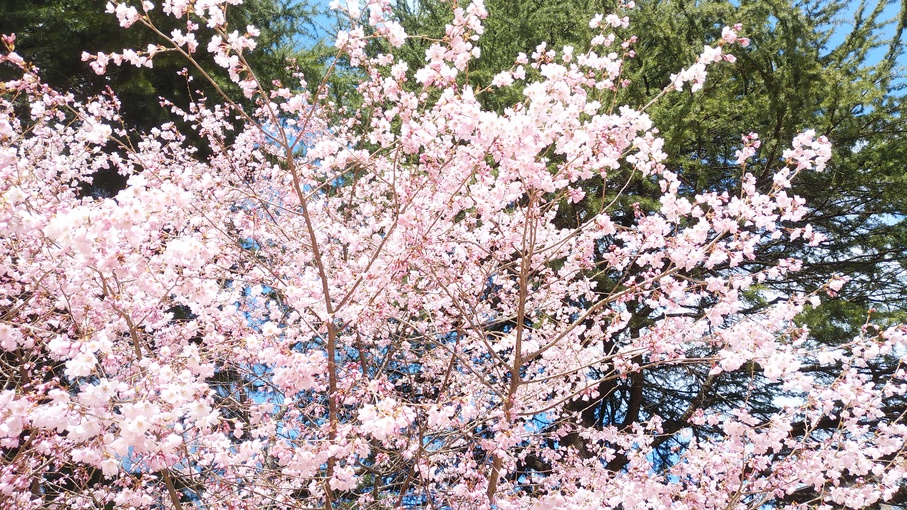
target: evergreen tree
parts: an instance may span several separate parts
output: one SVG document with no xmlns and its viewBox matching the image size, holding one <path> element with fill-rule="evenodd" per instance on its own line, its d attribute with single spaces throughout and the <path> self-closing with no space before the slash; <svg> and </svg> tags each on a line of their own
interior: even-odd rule
<svg viewBox="0 0 907 510">
<path fill-rule="evenodd" d="M 137 68 L 131 65 L 114 66 L 104 75 L 97 75 L 82 57 L 82 52 L 111 54 L 127 48 L 142 51 L 152 44 L 165 43 L 159 35 L 148 29 L 123 30 L 113 14 L 105 12 L 104 3 L 97 0 L 0 0 L 0 34 L 16 34 L 16 51 L 27 61 L 39 68 L 42 79 L 53 88 L 73 92 L 77 98 L 86 99 L 112 90 L 119 98 L 124 127 L 133 132 L 145 132 L 173 119 L 169 106 L 161 106 L 162 99 L 182 109 L 201 94 L 212 99 L 219 95 L 205 79 L 187 79 L 199 75 L 199 69 L 189 69 L 187 74 L 180 72 L 188 65 L 183 57 L 175 53 L 155 55 L 153 69 Z M 287 67 L 290 58 L 311 83 L 318 84 L 325 71 L 325 62 L 333 52 L 320 39 L 325 35 L 316 22 L 317 9 L 304 0 L 247 0 L 241 9 L 228 9 L 229 28 L 243 32 L 249 24 L 260 30 L 254 61 L 256 77 L 266 85 L 278 80 L 290 88 L 298 87 L 299 81 Z M 86 194 L 112 196 L 125 185 L 124 179 L 112 172 L 100 172 L 85 189 Z M 153 10 L 151 19 L 162 34 L 170 35 L 174 29 L 186 30 L 180 22 Z M 206 47 L 199 47 L 197 60 L 211 77 L 221 76 Z M 235 85 L 224 78 L 216 83 L 233 97 L 242 97 Z M 205 144 L 199 138 L 188 142 L 204 151 Z"/>
<path fill-rule="evenodd" d="M 741 136 L 756 128 L 762 145 L 746 169 L 755 175 L 760 189 L 771 188 L 771 170 L 779 166 L 786 143 L 799 131 L 811 126 L 834 142 L 834 156 L 827 173 L 805 176 L 794 182 L 794 190 L 815 210 L 807 220 L 829 238 L 821 244 L 822 257 L 803 260 L 805 268 L 788 282 L 789 286 L 810 293 L 838 273 L 853 281 L 841 291 L 841 298 L 802 318 L 822 342 L 834 343 L 849 339 L 864 321 L 866 309 L 899 318 L 907 305 L 907 289 L 903 285 L 907 244 L 904 185 L 907 178 L 902 163 L 907 155 L 903 141 L 907 120 L 900 115 L 903 82 L 899 60 L 905 56 L 901 35 L 907 19 L 907 6 L 893 20 L 885 18 L 886 1 L 857 7 L 851 18 L 848 2 L 797 1 L 792 3 L 757 0 L 734 3 L 724 0 L 692 1 L 642 1 L 628 13 L 636 40 L 629 48 L 646 56 L 642 59 L 629 59 L 624 74 L 629 84 L 615 95 L 614 105 L 643 106 L 670 83 L 670 74 L 694 61 L 704 40 L 718 40 L 722 26 L 729 22 L 740 22 L 752 45 L 736 53 L 736 63 L 725 63 L 711 70 L 703 93 L 676 94 L 646 110 L 659 125 L 670 126 L 663 134 L 669 169 L 678 173 L 686 192 L 691 196 L 708 189 L 734 192 L 741 174 L 734 155 L 742 146 Z M 531 54 L 542 41 L 553 51 L 589 40 L 588 20 L 598 12 L 608 13 L 618 7 L 611 1 L 487 1 L 490 14 L 480 45 L 483 55 L 469 70 L 469 82 L 478 89 L 491 84 L 490 70 L 504 68 L 513 63 L 518 53 Z M 449 18 L 450 4 L 434 0 L 399 3 L 397 15 L 409 32 L 443 37 L 441 21 Z M 592 187 L 581 204 L 564 204 L 562 213 L 564 222 L 579 220 L 608 201 L 617 191 Z M 629 209 L 629 200 L 638 201 L 644 210 L 655 211 L 650 184 L 625 174 L 631 195 L 621 206 Z M 424 58 L 430 39 L 409 40 L 403 55 L 415 63 Z M 768 251 L 774 260 L 800 255 L 803 245 L 774 243 Z M 752 261 L 751 267 L 764 266 L 770 259 Z M 848 32 L 845 37 L 832 38 L 832 33 Z M 835 320 L 814 320 L 830 316 Z"/>
</svg>

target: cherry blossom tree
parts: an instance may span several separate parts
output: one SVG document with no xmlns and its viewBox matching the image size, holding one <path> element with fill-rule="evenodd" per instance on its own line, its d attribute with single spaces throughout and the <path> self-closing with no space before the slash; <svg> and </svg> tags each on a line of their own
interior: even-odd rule
<svg viewBox="0 0 907 510">
<path fill-rule="evenodd" d="M 160 6 L 113 1 L 107 7 L 124 28 L 157 30 L 161 45 L 84 58 L 101 74 L 113 65 L 152 65 L 155 54 L 175 51 L 216 87 L 217 82 L 195 63 L 206 50 L 257 107 L 246 111 L 225 93 L 200 99 L 133 143 L 119 123 L 117 98 L 113 93 L 83 104 L 42 84 L 6 35 L 2 64 L 18 69 L 21 77 L 2 84 L 0 108 L 0 381 L 0 494 L 16 508 L 732 508 L 786 505 L 861 508 L 896 497 L 907 473 L 904 420 L 889 405 L 907 391 L 900 363 L 907 339 L 904 326 L 866 324 L 862 335 L 841 346 L 816 345 L 794 318 L 847 283 L 836 277 L 814 295 L 771 296 L 777 304 L 754 316 L 739 313 L 764 284 L 800 268 L 793 258 L 754 273 L 739 268 L 769 239 L 822 239 L 809 229 L 786 226 L 803 218 L 809 208 L 787 189 L 799 172 L 821 172 L 832 152 L 825 138 L 809 130 L 793 139 L 768 193 L 760 193 L 746 167 L 759 135 L 743 133 L 739 191 L 684 196 L 676 169 L 665 168 L 662 142 L 645 108 L 614 105 L 623 59 L 633 57 L 632 41 L 612 36 L 628 22 L 620 13 L 593 18 L 590 25 L 600 33 L 587 53 L 541 48 L 500 73 L 489 88 L 475 90 L 460 80 L 481 52 L 482 1 L 456 7 L 444 38 L 431 43 L 422 69 L 410 70 L 389 52 L 366 51 L 374 41 L 396 48 L 409 36 L 389 18 L 389 0 L 333 6 L 349 18 L 349 29 L 337 34 L 338 65 L 361 74 L 359 105 L 331 103 L 327 83 L 260 84 L 253 71 L 256 29 L 227 27 L 224 12 L 239 0 L 164 0 Z M 709 378 L 695 390 L 705 396 L 713 379 L 733 373 L 751 387 L 775 385 L 778 413 L 754 416 L 747 402 L 689 399 L 680 413 L 684 426 L 668 428 L 660 415 L 635 416 L 631 426 L 588 426 L 580 415 L 605 382 L 631 378 L 652 367 L 663 367 L 680 392 L 700 370 Z M 583 182 L 597 177 L 620 190 L 608 173 L 625 168 L 661 187 L 660 212 L 637 212 L 632 226 L 615 222 L 613 204 L 567 228 L 552 222 L 562 204 L 583 199 Z M 663 94 L 697 92 L 711 66 L 733 59 L 733 47 L 748 43 L 736 25 L 677 73 Z M 114 169 L 128 178 L 128 187 L 111 199 L 81 198 L 77 187 L 99 169 Z M 524 86 L 523 99 L 501 113 L 484 111 L 477 99 L 518 83 Z M 155 28 L 161 15 L 186 20 L 186 30 L 167 34 Z M 209 143 L 204 159 L 185 143 L 187 129 L 202 135 Z M 871 361 L 896 365 L 891 377 L 875 378 L 862 369 Z M 647 324 L 628 324 L 643 308 L 653 311 Z M 214 29 L 211 40 L 196 40 L 199 25 Z"/>
</svg>

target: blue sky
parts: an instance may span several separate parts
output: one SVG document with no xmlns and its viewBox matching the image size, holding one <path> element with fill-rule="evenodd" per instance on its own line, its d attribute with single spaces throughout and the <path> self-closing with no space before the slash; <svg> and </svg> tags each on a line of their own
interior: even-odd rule
<svg viewBox="0 0 907 510">
<path fill-rule="evenodd" d="M 854 18 L 856 12 L 859 5 L 859 1 L 851 1 L 841 21 L 842 23 L 833 30 L 833 36 L 829 43 L 835 46 L 839 45 L 850 32 L 853 28 Z M 897 19 L 899 15 L 901 6 L 897 0 L 891 0 L 882 15 L 882 19 L 890 21 L 885 31 L 885 37 L 889 38 L 894 36 L 895 32 Z M 883 58 L 885 53 L 885 49 L 880 49 L 873 53 L 874 60 L 873 63 L 877 62 Z M 898 60 L 900 66 L 907 66 L 907 56 L 902 52 Z M 865 12 L 871 12 L 872 8 L 875 4 L 867 2 L 869 5 L 865 8 Z"/>
</svg>

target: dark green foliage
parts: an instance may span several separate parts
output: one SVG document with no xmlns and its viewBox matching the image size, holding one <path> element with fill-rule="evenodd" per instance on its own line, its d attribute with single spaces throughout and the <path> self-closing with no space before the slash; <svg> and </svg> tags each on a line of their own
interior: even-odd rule
<svg viewBox="0 0 907 510">
<path fill-rule="evenodd" d="M 690 193 L 718 189 L 733 192 L 742 171 L 733 162 L 741 133 L 758 131 L 763 144 L 747 171 L 755 175 L 762 190 L 770 189 L 772 171 L 783 164 L 781 154 L 795 134 L 809 127 L 829 137 L 835 148 L 833 159 L 825 173 L 804 173 L 794 180 L 794 192 L 804 198 L 813 211 L 804 221 L 829 237 L 817 250 L 796 243 L 780 242 L 766 246 L 753 268 L 790 256 L 804 258 L 804 270 L 791 276 L 783 290 L 814 291 L 836 272 L 854 279 L 841 293 L 854 307 L 832 304 L 803 318 L 818 336 L 829 331 L 824 311 L 834 314 L 840 329 L 838 338 L 822 337 L 821 341 L 834 343 L 850 339 L 864 321 L 867 307 L 873 306 L 892 316 L 902 316 L 907 297 L 902 281 L 905 275 L 901 262 L 907 257 L 905 212 L 904 121 L 898 112 L 901 98 L 895 57 L 903 57 L 903 47 L 899 39 L 885 40 L 892 33 L 898 38 L 903 27 L 903 13 L 896 29 L 882 27 L 884 2 L 859 8 L 848 24 L 842 24 L 848 6 L 844 3 L 743 1 L 738 8 L 726 2 L 641 2 L 633 30 L 641 35 L 637 47 L 642 58 L 629 61 L 628 74 L 634 80 L 623 99 L 631 104 L 640 104 L 666 84 L 679 62 L 691 62 L 703 42 L 716 40 L 724 23 L 740 21 L 752 43 L 750 48 L 736 50 L 737 62 L 713 67 L 703 94 L 669 94 L 650 111 L 665 136 L 670 168 L 678 170 Z M 850 34 L 835 46 L 832 29 Z"/>
<path fill-rule="evenodd" d="M 131 132 L 144 132 L 174 119 L 169 106 L 161 106 L 162 98 L 181 108 L 202 97 L 220 100 L 219 94 L 182 56 L 174 52 L 161 53 L 154 57 L 154 69 L 138 69 L 128 64 L 117 66 L 110 64 L 105 75 L 98 76 L 82 58 L 82 52 L 120 52 L 127 48 L 143 51 L 150 44 L 167 44 L 161 37 L 139 23 L 128 29 L 121 28 L 115 16 L 105 12 L 105 2 L 98 0 L 0 0 L 0 34 L 16 33 L 16 51 L 28 62 L 37 66 L 44 82 L 57 90 L 71 92 L 79 99 L 86 99 L 110 90 L 119 97 L 124 127 Z M 316 10 L 303 1 L 289 0 L 248 0 L 239 8 L 228 8 L 229 27 L 241 31 L 248 25 L 255 25 L 261 31 L 257 48 L 249 57 L 258 80 L 267 86 L 277 79 L 285 86 L 297 89 L 299 82 L 286 67 L 291 57 L 310 82 L 317 86 L 324 74 L 325 62 L 332 52 L 318 39 L 323 35 L 314 22 Z M 194 55 L 200 65 L 233 99 L 242 100 L 243 96 L 214 62 L 206 48 L 205 30 L 202 26 L 198 49 Z M 92 184 L 83 187 L 83 192 L 90 195 L 111 196 L 125 185 L 124 179 L 111 172 L 96 175 Z M 169 34 L 175 29 L 185 30 L 186 20 L 164 15 L 159 5 L 152 13 L 151 19 L 160 33 Z M 191 129 L 185 129 L 189 143 L 204 152 L 205 144 Z M 180 72 L 189 69 L 192 82 Z M 306 50 L 300 46 L 303 42 L 310 46 Z M 10 78 L 0 73 L 0 79 Z"/>
<path fill-rule="evenodd" d="M 119 52 L 125 48 L 143 49 L 152 43 L 165 43 L 159 36 L 138 24 L 129 29 L 122 29 L 113 15 L 104 12 L 104 2 L 96 0 L 43 0 L 24 2 L 20 0 L 0 0 L 0 33 L 17 33 L 16 51 L 28 61 L 38 66 L 43 80 L 56 89 L 70 91 L 83 98 L 100 93 L 108 86 L 121 98 L 128 125 L 140 129 L 152 127 L 169 118 L 167 112 L 159 107 L 159 96 L 180 104 L 197 88 L 210 92 L 198 79 L 190 87 L 177 71 L 190 66 L 182 57 L 175 54 L 159 54 L 154 61 L 154 69 L 139 69 L 126 65 L 120 67 L 110 66 L 108 74 L 101 76 L 95 74 L 81 56 L 83 52 Z M 230 27 L 243 31 L 250 23 L 261 30 L 257 49 L 253 55 L 256 74 L 264 84 L 278 78 L 292 86 L 292 78 L 286 70 L 287 58 L 296 58 L 305 63 L 312 61 L 309 54 L 296 48 L 302 39 L 315 42 L 320 34 L 311 19 L 315 11 L 305 3 L 292 0 L 250 0 L 241 7 L 228 10 Z M 158 6 L 151 18 L 161 32 L 168 34 L 174 29 L 185 30 L 185 22 L 163 14 Z M 220 75 L 205 49 L 206 41 L 201 41 L 195 56 L 207 71 Z"/>
</svg>

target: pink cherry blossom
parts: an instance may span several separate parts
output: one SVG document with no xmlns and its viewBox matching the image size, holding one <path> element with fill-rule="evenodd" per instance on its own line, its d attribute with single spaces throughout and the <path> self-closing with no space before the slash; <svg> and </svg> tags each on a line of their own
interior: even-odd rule
<svg viewBox="0 0 907 510">
<path fill-rule="evenodd" d="M 790 258 L 755 270 L 750 264 L 767 243 L 799 239 L 821 246 L 823 236 L 806 223 L 809 205 L 789 190 L 799 172 L 822 171 L 832 154 L 828 139 L 810 130 L 797 135 L 763 190 L 747 164 L 760 147 L 757 134 L 744 135 L 737 152 L 739 190 L 685 194 L 681 170 L 670 167 L 656 123 L 643 108 L 609 107 L 622 85 L 623 53 L 633 47 L 625 12 L 595 16 L 593 50 L 537 48 L 500 72 L 488 90 L 473 89 L 463 79 L 480 52 L 486 8 L 481 2 L 456 4 L 444 37 L 429 44 L 421 69 L 411 69 L 393 53 L 371 54 L 369 41 L 381 36 L 395 49 L 409 37 L 391 18 L 389 0 L 332 3 L 349 21 L 335 42 L 358 73 L 361 104 L 337 106 L 324 86 L 311 93 L 305 82 L 269 86 L 254 79 L 257 29 L 227 29 L 225 12 L 239 0 L 163 0 L 161 9 L 112 1 L 108 8 L 124 27 L 140 28 L 154 16 L 173 16 L 187 23 L 166 42 L 190 56 L 202 44 L 254 106 L 242 110 L 234 100 L 196 101 L 166 124 L 128 139 L 118 129 L 118 101 L 108 96 L 81 103 L 40 83 L 37 74 L 10 52 L 0 58 L 21 76 L 4 84 L 0 107 L 0 340 L 6 385 L 0 393 L 0 495 L 15 508 L 188 508 L 309 508 L 428 506 L 451 508 L 718 508 L 783 505 L 787 496 L 813 490 L 816 504 L 858 508 L 892 499 L 907 473 L 906 426 L 887 412 L 886 402 L 907 392 L 901 367 L 890 377 L 870 377 L 864 367 L 904 356 L 907 328 L 897 324 L 874 325 L 871 312 L 861 335 L 841 345 L 818 345 L 796 317 L 845 285 L 843 275 L 810 292 L 779 292 L 804 263 Z M 776 390 L 778 401 L 766 415 L 747 400 L 705 394 L 671 417 L 671 409 L 589 425 L 582 413 L 619 384 L 655 373 L 691 393 L 725 377 L 747 392 Z M 564 221 L 564 210 L 593 201 L 590 182 L 620 190 L 624 169 L 656 185 L 658 210 L 606 204 Z M 685 87 L 701 94 L 712 66 L 732 61 L 733 44 L 747 45 L 737 25 L 676 73 L 654 101 Z M 113 199 L 79 197 L 77 185 L 101 169 L 115 170 L 129 182 Z M 102 75 L 111 63 L 149 66 L 165 46 L 82 56 Z M 484 110 L 481 97 L 511 86 L 523 96 L 500 112 Z M 200 134 L 209 146 L 204 157 L 190 147 L 179 125 Z M 773 304 L 745 314 L 756 294 Z"/>
</svg>

